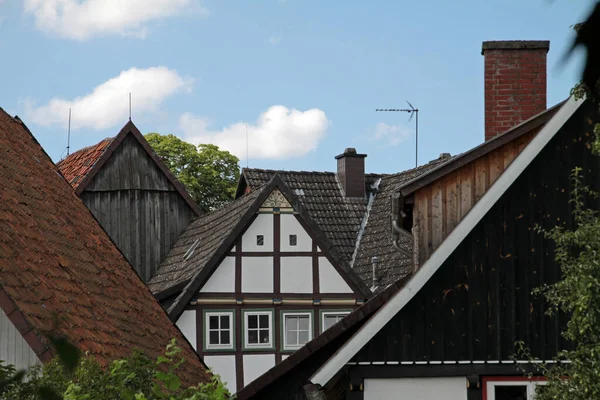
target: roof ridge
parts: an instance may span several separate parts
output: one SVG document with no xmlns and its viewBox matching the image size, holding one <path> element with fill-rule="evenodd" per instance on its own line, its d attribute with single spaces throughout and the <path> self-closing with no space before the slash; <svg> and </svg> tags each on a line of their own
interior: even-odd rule
<svg viewBox="0 0 600 400">
<path fill-rule="evenodd" d="M 69 158 L 71 158 L 80 153 L 84 152 L 84 151 L 92 149 L 99 146 L 102 143 L 109 140 L 112 142 L 112 140 L 114 140 L 116 136 L 111 136 L 113 137 L 106 137 L 103 139 L 99 141 L 94 144 L 83 147 L 68 155 L 64 158 L 60 160 L 56 163 L 57 165 L 64 162 L 65 161 Z"/>
</svg>

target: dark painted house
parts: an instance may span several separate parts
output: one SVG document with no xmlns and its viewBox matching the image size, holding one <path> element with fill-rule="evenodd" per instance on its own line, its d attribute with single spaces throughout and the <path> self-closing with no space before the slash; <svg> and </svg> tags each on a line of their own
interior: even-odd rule
<svg viewBox="0 0 600 400">
<path fill-rule="evenodd" d="M 535 227 L 573 226 L 569 195 L 572 188 L 570 175 L 573 168 L 580 167 L 587 183 L 595 190 L 600 190 L 600 160 L 590 152 L 593 125 L 600 120 L 597 108 L 589 102 L 572 98 L 525 120 L 502 134 L 488 133 L 488 128 L 495 118 L 511 118 L 510 113 L 497 113 L 498 107 L 507 107 L 504 99 L 497 101 L 487 94 L 507 87 L 518 95 L 532 59 L 542 59 L 548 48 L 548 42 L 485 42 L 484 55 L 491 50 L 495 59 L 505 54 L 505 64 L 516 70 L 499 72 L 489 68 L 486 59 L 486 79 L 502 86 L 486 88 L 486 114 L 486 142 L 395 188 L 391 194 L 387 233 L 395 240 L 412 234 L 413 256 L 412 271 L 382 291 L 329 330 L 238 393 L 238 399 L 277 399 L 438 399 L 499 400 L 532 399 L 537 386 L 545 382 L 536 377 L 538 363 L 552 363 L 558 351 L 569 347 L 560 334 L 565 322 L 564 314 L 549 318 L 544 300 L 531 294 L 532 288 L 559 280 L 560 272 L 554 257 L 552 243 L 536 232 Z M 523 341 L 538 360 L 514 359 L 516 341 Z M 588 206 L 600 210 L 598 201 L 588 199 Z M 533 379 L 524 378 L 523 371 L 533 372 Z M 545 90 L 545 81 L 539 86 Z"/>
<path fill-rule="evenodd" d="M 56 164 L 59 169 L 101 225 L 135 269 L 145 283 L 149 280 L 158 266 L 165 258 L 177 239 L 193 218 L 202 213 L 183 186 L 173 175 L 165 164 L 156 154 L 134 124 L 130 120 L 115 138 L 108 138 L 93 146 L 87 147 L 71 154 Z"/>
</svg>

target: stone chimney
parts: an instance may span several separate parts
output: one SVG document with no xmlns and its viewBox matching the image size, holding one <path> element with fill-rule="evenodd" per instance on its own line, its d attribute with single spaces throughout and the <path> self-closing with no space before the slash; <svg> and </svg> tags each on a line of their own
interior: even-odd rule
<svg viewBox="0 0 600 400">
<path fill-rule="evenodd" d="M 346 148 L 343 154 L 336 156 L 337 162 L 337 175 L 346 197 L 365 197 L 365 162 L 366 154 L 357 154 L 356 149 L 352 148 Z"/>
<path fill-rule="evenodd" d="M 485 74 L 485 141 L 486 141 L 545 110 L 547 106 L 546 100 L 547 90 L 546 58 L 550 43 L 549 41 L 485 41 L 482 46 L 482 52 L 484 56 Z"/>
</svg>

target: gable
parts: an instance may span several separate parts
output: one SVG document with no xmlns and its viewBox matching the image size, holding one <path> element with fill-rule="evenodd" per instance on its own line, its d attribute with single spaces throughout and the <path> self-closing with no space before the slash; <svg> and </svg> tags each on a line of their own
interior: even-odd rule
<svg viewBox="0 0 600 400">
<path fill-rule="evenodd" d="M 170 191 L 177 191 L 171 183 L 142 146 L 132 133 L 128 133 L 121 143 L 110 156 L 85 189 L 87 191 L 125 190 L 132 189 Z"/>
</svg>

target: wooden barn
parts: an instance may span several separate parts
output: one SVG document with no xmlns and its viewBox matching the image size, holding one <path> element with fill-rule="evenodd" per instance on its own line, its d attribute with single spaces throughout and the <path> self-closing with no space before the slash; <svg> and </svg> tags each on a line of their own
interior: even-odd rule
<svg viewBox="0 0 600 400">
<path fill-rule="evenodd" d="M 600 122 L 598 107 L 588 101 L 572 97 L 558 105 L 533 116 L 500 135 L 487 133 L 497 121 L 486 119 L 486 142 L 397 187 L 390 195 L 387 232 L 395 241 L 410 235 L 413 243 L 413 271 L 385 288 L 344 319 L 238 393 L 238 399 L 400 399 L 502 400 L 532 399 L 538 386 L 543 384 L 539 364 L 552 364 L 559 350 L 570 347 L 561 335 L 566 319 L 564 315 L 547 316 L 547 305 L 541 297 L 532 295 L 532 289 L 560 279 L 560 269 L 554 258 L 553 245 L 535 227 L 574 226 L 569 201 L 572 186 L 570 176 L 573 169 L 579 167 L 591 189 L 600 190 L 600 159 L 590 153 L 594 124 Z M 488 42 L 483 45 L 484 53 L 494 48 L 493 57 L 532 59 L 547 49 L 547 42 Z M 516 342 L 523 342 L 535 359 L 518 358 Z M 599 201 L 588 199 L 588 206 L 600 210 Z M 525 378 L 525 371 L 533 374 L 532 378 Z M 511 116 L 493 113 L 499 118 Z M 499 79 L 496 84 L 508 84 Z"/>
<path fill-rule="evenodd" d="M 201 211 L 182 185 L 153 150 L 134 124 L 130 120 L 116 137 L 105 139 L 97 144 L 82 149 L 71 154 L 56 164 L 60 171 L 82 199 L 84 203 L 135 269 L 145 283 L 149 280 L 158 266 L 163 261 L 178 238 L 194 217 L 201 215 Z"/>
<path fill-rule="evenodd" d="M 70 186 L 21 120 L 0 110 L 0 359 L 20 369 L 49 361 L 56 353 L 45 335 L 49 332 L 57 336 L 65 336 L 81 350 L 94 356 L 100 364 L 107 365 L 113 360 L 128 356 L 133 349 L 139 349 L 153 359 L 162 354 L 172 339 L 176 339 L 187 362 L 182 367 L 180 376 L 186 385 L 209 382 L 212 377 L 183 335 L 175 326 L 127 261 Z"/>
</svg>

